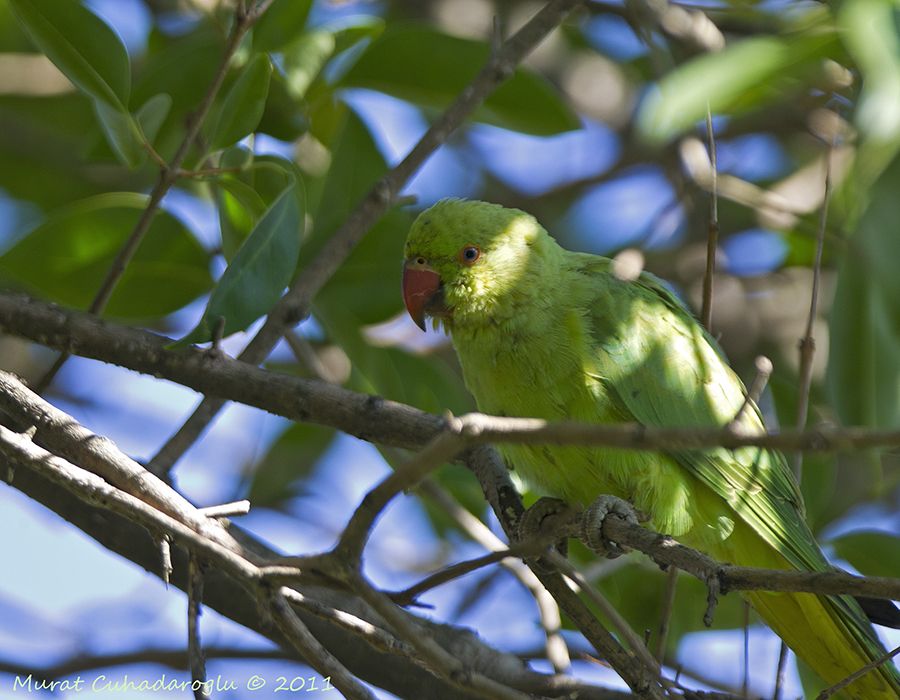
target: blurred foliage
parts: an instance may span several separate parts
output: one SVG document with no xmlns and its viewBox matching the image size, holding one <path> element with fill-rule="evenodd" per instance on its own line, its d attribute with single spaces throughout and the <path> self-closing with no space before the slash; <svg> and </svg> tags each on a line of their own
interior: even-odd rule
<svg viewBox="0 0 900 700">
<path fill-rule="evenodd" d="M 767 250 L 729 254 L 717 278 L 713 328 L 738 369 L 747 375 L 757 354 L 771 355 L 776 369 L 769 388 L 782 425 L 795 424 L 798 377 L 796 345 L 808 314 L 813 259 L 829 149 L 834 193 L 828 217 L 810 420 L 896 428 L 900 417 L 900 286 L 897 275 L 900 174 L 900 16 L 896 5 L 882 0 L 845 0 L 840 4 L 725 2 L 704 7 L 723 45 L 704 45 L 699 10 L 659 4 L 586 2 L 475 114 L 473 121 L 505 129 L 481 132 L 467 124 L 449 143 L 458 173 L 440 184 L 444 196 L 463 191 L 533 212 L 568 246 L 616 253 L 625 248 L 640 248 L 648 266 L 698 305 L 708 224 L 708 197 L 687 146 L 704 137 L 707 109 L 713 112 L 720 158 L 720 226 L 724 251 L 749 229 L 775 232 L 784 255 L 749 275 L 746 260 Z M 213 240 L 167 199 L 105 311 L 108 316 L 156 326 L 197 326 L 186 342 L 207 341 L 223 318 L 225 334 L 244 329 L 270 309 L 286 286 L 321 251 L 358 201 L 395 160 L 390 137 L 372 125 L 385 115 L 362 109 L 353 97 L 361 89 L 403 100 L 423 125 L 454 99 L 490 56 L 493 16 L 504 30 L 521 25 L 534 3 L 472 1 L 459 13 L 452 2 L 345 2 L 277 0 L 236 52 L 184 167 L 194 172 L 175 183 L 176 194 L 194 212 L 213 205 L 218 226 Z M 0 10 L 0 204 L 10 211 L 0 229 L 0 283 L 78 308 L 87 308 L 116 252 L 134 227 L 164 160 L 174 155 L 221 61 L 234 14 L 230 2 L 147 1 L 145 42 L 127 43 L 87 4 L 74 0 L 11 0 Z M 447 344 L 423 343 L 410 326 L 389 322 L 402 312 L 399 288 L 402 245 L 412 212 L 396 207 L 381 219 L 316 298 L 309 348 L 347 386 L 438 412 L 473 408 Z M 813 526 L 820 532 L 864 501 L 897 506 L 897 454 L 872 455 L 807 456 L 803 484 Z M 287 429 L 249 471 L 246 488 L 256 504 L 280 508 L 297 494 L 334 438 L 330 430 L 300 425 Z M 608 596 L 639 629 L 656 628 L 664 576 L 637 560 L 601 582 Z M 880 574 L 895 543 L 881 534 L 859 533 L 834 540 L 835 552 L 865 573 Z M 532 169 L 557 168 L 561 175 L 540 198 L 487 162 L 477 134 L 500 140 L 521 181 Z M 696 582 L 683 580 L 672 622 L 671 650 L 682 633 L 699 629 L 706 598 Z M 450 467 L 435 477 L 469 509 L 483 515 L 484 505 L 464 472 Z M 585 153 L 578 136 L 585 121 L 609 131 L 612 154 Z M 636 199 L 629 187 L 647 172 L 661 177 L 669 189 Z M 718 607 L 716 626 L 738 627 L 742 616 L 735 595 Z M 441 538 L 456 527 L 439 508 L 426 509 Z M 209 295 L 186 323 L 169 315 Z M 280 368 L 306 375 L 321 373 L 300 361 Z M 695 23 L 666 22 L 666 13 L 679 11 Z M 600 192 L 604 207 L 585 205 Z"/>
</svg>

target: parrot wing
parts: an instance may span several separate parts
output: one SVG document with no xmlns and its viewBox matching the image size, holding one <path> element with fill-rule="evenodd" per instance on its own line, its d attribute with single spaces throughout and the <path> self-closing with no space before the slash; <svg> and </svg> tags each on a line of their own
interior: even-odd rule
<svg viewBox="0 0 900 700">
<path fill-rule="evenodd" d="M 646 272 L 634 281 L 618 280 L 610 271 L 610 261 L 584 255 L 585 264 L 579 272 L 597 277 L 598 296 L 590 311 L 590 322 L 599 351 L 595 355 L 599 376 L 624 414 L 645 425 L 675 427 L 723 426 L 737 416 L 744 402 L 745 386 L 730 368 L 716 342 L 660 280 Z M 754 447 L 735 449 L 716 448 L 670 452 L 678 463 L 727 502 L 736 514 L 797 570 L 824 571 L 830 568 L 804 518 L 802 496 L 782 453 Z M 879 655 L 881 647 L 860 607 L 851 597 L 828 597 L 829 604 L 872 659 Z M 758 408 L 752 403 L 741 412 L 740 425 L 745 429 L 761 432 L 765 429 Z"/>
</svg>

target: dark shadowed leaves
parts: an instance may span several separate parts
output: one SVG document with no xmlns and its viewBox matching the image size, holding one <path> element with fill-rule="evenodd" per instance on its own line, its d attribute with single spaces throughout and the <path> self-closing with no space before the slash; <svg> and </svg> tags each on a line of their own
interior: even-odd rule
<svg viewBox="0 0 900 700">
<path fill-rule="evenodd" d="M 364 51 L 359 59 L 340 80 L 340 86 L 369 88 L 381 91 L 426 107 L 443 109 L 454 99 L 486 63 L 491 52 L 487 43 L 454 37 L 420 25 L 391 26 Z M 510 79 L 489 96 L 475 114 L 475 119 L 506 128 L 538 135 L 548 135 L 579 128 L 580 123 L 574 114 L 545 79 L 527 69 L 519 68 Z"/>
<path fill-rule="evenodd" d="M 299 36 L 303 29 L 312 4 L 312 0 L 275 0 L 255 25 L 253 31 L 253 49 L 257 51 L 274 51 L 278 50 Z"/>
<path fill-rule="evenodd" d="M 271 63 L 267 55 L 255 55 L 244 68 L 236 81 L 227 93 L 216 114 L 210 121 L 212 125 L 208 137 L 210 149 L 216 151 L 231 145 L 255 130 L 261 119 L 266 101 L 272 69 Z"/>
<path fill-rule="evenodd" d="M 839 537 L 831 542 L 837 556 L 848 562 L 862 574 L 872 576 L 897 577 L 900 558 L 900 541 L 896 536 L 886 532 L 870 531 L 852 532 Z"/>
<path fill-rule="evenodd" d="M 83 200 L 53 213 L 40 225 L 0 258 L 0 277 L 41 296 L 75 308 L 87 308 L 116 254 L 132 230 L 147 202 L 147 197 L 134 193 L 110 193 Z M 178 309 L 207 291 L 212 283 L 208 269 L 208 256 L 194 237 L 177 218 L 163 211 L 156 215 L 147 234 L 112 296 L 106 314 L 117 318 L 140 319 L 161 316 Z"/>
<path fill-rule="evenodd" d="M 285 500 L 298 494 L 299 486 L 298 482 L 309 477 L 313 469 L 333 440 L 335 433 L 334 429 L 308 424 L 294 424 L 277 439 L 266 455 L 257 465 L 251 478 L 248 496 L 255 507 L 277 507 Z"/>
<path fill-rule="evenodd" d="M 883 173 L 872 189 L 870 201 L 853 235 L 848 239 L 844 258 L 840 267 L 830 322 L 831 331 L 827 375 L 827 385 L 836 414 L 845 424 L 878 427 L 895 427 L 900 417 L 900 278 L 896 271 L 896 261 L 900 259 L 900 240 L 896 227 L 900 217 L 900 159 L 896 159 Z"/>
</svg>

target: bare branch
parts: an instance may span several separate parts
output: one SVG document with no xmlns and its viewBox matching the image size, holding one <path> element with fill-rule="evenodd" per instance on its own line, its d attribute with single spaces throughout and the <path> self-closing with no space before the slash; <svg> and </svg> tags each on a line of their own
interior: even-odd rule
<svg viewBox="0 0 900 700">
<path fill-rule="evenodd" d="M 671 616 L 674 609 L 674 603 L 677 586 L 678 568 L 671 565 L 668 569 L 658 632 L 658 636 L 655 657 L 661 665 L 665 657 L 666 647 Z"/>
<path fill-rule="evenodd" d="M 756 373 L 740 407 L 731 422 L 733 428 L 737 426 L 745 413 L 750 406 L 758 403 L 773 370 L 773 366 L 771 360 L 764 356 L 758 356 L 755 361 Z"/>
<path fill-rule="evenodd" d="M 453 432 L 445 432 L 440 434 L 412 459 L 392 473 L 367 493 L 347 524 L 334 551 L 351 565 L 355 567 L 359 565 L 363 549 L 368 539 L 375 521 L 379 517 L 390 500 L 405 489 L 411 488 L 428 473 L 455 457 L 462 450 L 464 443 L 462 437 L 465 426 L 464 421 L 457 419 L 450 419 Z"/>
<path fill-rule="evenodd" d="M 304 656 L 310 665 L 324 677 L 330 677 L 333 684 L 345 697 L 354 700 L 375 700 L 375 696 L 364 686 L 327 650 L 321 644 L 297 615 L 285 597 L 278 591 L 271 591 L 267 601 L 275 622 L 281 631 Z"/>
<path fill-rule="evenodd" d="M 360 394 L 329 384 L 260 369 L 225 357 L 211 358 L 199 348 L 178 352 L 165 349 L 172 339 L 96 319 L 86 314 L 67 310 L 17 294 L 0 293 L 0 329 L 54 348 L 77 348 L 78 354 L 174 381 L 195 390 L 247 404 L 296 421 L 328 425 L 365 440 L 403 448 L 420 448 L 446 427 L 443 419 L 408 406 L 375 396 Z M 848 451 L 875 447 L 900 448 L 900 430 L 882 430 L 824 425 L 808 430 L 786 430 L 780 433 L 750 432 L 727 427 L 657 428 L 631 423 L 611 425 L 470 414 L 464 418 L 473 430 L 464 440 L 470 445 L 501 442 L 525 444 L 573 444 L 613 447 L 630 450 L 691 450 L 718 446 L 730 449 L 753 446 L 786 451 L 796 450 L 823 452 Z"/>
<path fill-rule="evenodd" d="M 603 536 L 645 553 L 660 565 L 675 566 L 706 582 L 713 578 L 719 581 L 722 592 L 745 590 L 793 592 L 808 592 L 823 595 L 849 595 L 900 600 L 900 578 L 876 577 L 872 576 L 862 577 L 838 570 L 815 572 L 788 570 L 775 570 L 719 564 L 704 554 L 680 544 L 671 537 L 653 532 L 643 527 L 626 523 L 620 518 L 614 516 L 605 518 L 603 525 Z"/>
<path fill-rule="evenodd" d="M 520 559 L 504 558 L 499 563 L 515 577 L 535 599 L 541 624 L 546 636 L 545 652 L 556 673 L 562 673 L 570 668 L 571 660 L 566 642 L 560 633 L 562 622 L 558 604 L 531 570 Z M 485 524 L 456 502 L 443 488 L 430 478 L 425 478 L 419 486 L 419 491 L 424 494 L 435 504 L 446 512 L 467 535 L 490 551 L 497 552 L 505 550 L 506 546 Z M 487 468 L 481 467 L 477 475 L 481 484 L 495 484 L 495 480 L 487 474 Z M 499 473 L 508 480 L 505 469 Z M 471 455 L 467 455 L 467 462 L 472 462 Z M 510 482 L 509 489 L 513 488 Z"/>
<path fill-rule="evenodd" d="M 206 684 L 206 663 L 201 641 L 199 626 L 199 618 L 202 612 L 203 587 L 204 583 L 202 568 L 195 555 L 190 553 L 188 571 L 188 604 L 187 608 L 188 624 L 188 652 L 192 683 L 195 700 L 208 700 L 210 692 Z"/>
<path fill-rule="evenodd" d="M 824 690 L 817 696 L 816 700 L 826 700 L 864 675 L 889 661 L 895 656 L 900 654 L 900 645 L 875 660 L 867 664 L 842 680 L 838 683 Z"/>
<path fill-rule="evenodd" d="M 467 667 L 457 658 L 449 653 L 429 637 L 422 635 L 409 619 L 402 615 L 401 612 L 387 596 L 374 588 L 356 571 L 352 576 L 353 589 L 381 615 L 403 640 L 413 646 L 434 671 L 450 682 L 460 687 L 472 690 L 482 697 L 503 700 L 527 700 L 527 695 L 500 684 Z"/>
<path fill-rule="evenodd" d="M 249 500 L 245 500 L 200 508 L 197 511 L 209 518 L 224 518 L 245 515 L 249 513 L 251 505 Z"/>
<path fill-rule="evenodd" d="M 97 474 L 114 486 L 190 526 L 196 532 L 227 547 L 236 547 L 236 543 L 221 524 L 198 511 L 191 503 L 120 450 L 111 440 L 95 434 L 30 390 L 12 374 L 0 371 L 0 409 L 22 424 L 35 427 L 34 442 L 52 452 Z M 166 556 L 163 551 L 164 569 Z"/>
<path fill-rule="evenodd" d="M 718 178 L 716 145 L 711 113 L 707 105 L 706 126 L 709 152 L 710 172 L 710 209 L 708 225 L 706 267 L 703 282 L 703 287 L 701 320 L 707 331 L 712 332 L 712 318 L 713 290 L 719 232 L 718 209 Z"/>
<path fill-rule="evenodd" d="M 813 331 L 817 314 L 817 310 L 825 235 L 827 227 L 827 217 L 833 186 L 832 160 L 839 130 L 835 130 L 834 136 L 828 146 L 825 156 L 825 178 L 823 198 L 821 205 L 816 240 L 816 249 L 813 268 L 813 276 L 809 310 L 804 335 L 798 343 L 799 361 L 799 381 L 796 426 L 799 431 L 805 428 L 807 423 L 809 400 L 812 382 L 813 363 L 816 347 Z M 796 452 L 792 464 L 798 484 L 802 481 L 802 469 L 803 465 L 802 452 Z"/>
</svg>

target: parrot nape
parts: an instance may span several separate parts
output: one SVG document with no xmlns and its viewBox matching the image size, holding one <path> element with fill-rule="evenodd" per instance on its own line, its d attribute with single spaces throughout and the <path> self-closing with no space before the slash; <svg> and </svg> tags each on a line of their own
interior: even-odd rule
<svg viewBox="0 0 900 700">
<path fill-rule="evenodd" d="M 739 415 L 742 428 L 760 433 L 764 425 L 755 404 L 741 411 L 746 391 L 713 339 L 657 278 L 645 272 L 633 278 L 618 274 L 609 258 L 565 250 L 527 213 L 484 202 L 447 199 L 418 215 L 406 241 L 403 286 L 404 303 L 415 322 L 424 330 L 426 314 L 450 332 L 466 383 L 482 412 L 496 415 L 672 427 L 725 426 Z M 802 497 L 782 453 L 753 447 L 643 452 L 591 447 L 507 444 L 500 447 L 505 458 L 536 490 L 586 508 L 601 494 L 622 497 L 650 516 L 649 527 L 673 536 L 723 562 L 765 568 L 823 572 L 830 568 L 804 519 Z M 744 596 L 764 620 L 826 682 L 832 685 L 885 653 L 859 604 L 852 597 L 747 591 Z M 868 700 L 896 700 L 900 695 L 900 675 L 889 661 L 848 686 L 843 696 Z"/>
</svg>

